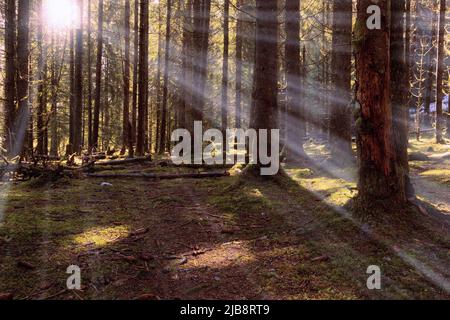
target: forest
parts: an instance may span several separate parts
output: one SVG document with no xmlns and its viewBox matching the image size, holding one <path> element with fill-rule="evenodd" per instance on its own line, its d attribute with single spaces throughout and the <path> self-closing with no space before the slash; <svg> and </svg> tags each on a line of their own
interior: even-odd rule
<svg viewBox="0 0 450 320">
<path fill-rule="evenodd" d="M 347 300 L 450 299 L 450 28 L 448 0 L 0 0 L 0 300 Z"/>
</svg>

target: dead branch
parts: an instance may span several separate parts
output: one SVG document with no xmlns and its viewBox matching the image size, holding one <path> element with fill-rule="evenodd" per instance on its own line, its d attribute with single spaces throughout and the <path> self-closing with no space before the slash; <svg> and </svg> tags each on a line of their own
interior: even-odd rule
<svg viewBox="0 0 450 320">
<path fill-rule="evenodd" d="M 93 178 L 113 179 L 122 178 L 137 178 L 150 179 L 161 180 L 184 179 L 194 179 L 211 178 L 226 177 L 231 174 L 228 172 L 206 172 L 202 173 L 190 173 L 168 174 L 161 174 L 145 173 L 111 174 L 89 174 L 86 176 Z"/>
</svg>

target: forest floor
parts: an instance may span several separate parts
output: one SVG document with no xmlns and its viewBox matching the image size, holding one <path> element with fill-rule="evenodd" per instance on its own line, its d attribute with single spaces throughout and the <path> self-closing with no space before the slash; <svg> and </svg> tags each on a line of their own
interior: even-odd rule
<svg viewBox="0 0 450 320">
<path fill-rule="evenodd" d="M 434 145 L 431 141 L 412 142 L 411 151 L 427 154 L 426 161 L 412 161 L 412 176 L 424 211 L 411 206 L 380 223 L 362 224 L 352 219 L 345 206 L 356 194 L 355 169 L 337 170 L 328 164 L 326 150 L 319 144 L 309 143 L 307 149 L 315 168 L 286 168 L 287 175 L 267 180 L 241 178 L 236 169 L 231 170 L 231 176 L 217 179 L 155 181 L 116 179 L 109 181 L 112 185 L 102 186 L 99 178 L 69 179 L 43 184 L 33 180 L 25 183 L 5 183 L 1 184 L 0 218 L 0 293 L 13 293 L 16 299 L 397 299 L 450 299 L 450 229 L 447 219 L 449 214 L 450 160 L 444 156 L 450 147 Z M 71 264 L 81 267 L 82 291 L 66 291 L 67 269 Z M 382 290 L 368 290 L 366 269 L 371 265 L 378 265 L 382 271 Z M 126 170 L 177 171 L 189 169 L 149 168 L 136 164 Z"/>
</svg>

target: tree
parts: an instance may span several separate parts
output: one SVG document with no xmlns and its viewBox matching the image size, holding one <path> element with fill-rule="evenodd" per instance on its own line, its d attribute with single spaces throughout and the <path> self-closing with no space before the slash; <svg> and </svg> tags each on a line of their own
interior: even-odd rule
<svg viewBox="0 0 450 320">
<path fill-rule="evenodd" d="M 356 64 L 358 115 L 357 121 L 358 139 L 359 175 L 357 205 L 364 210 L 381 202 L 391 200 L 395 201 L 404 201 L 404 187 L 396 172 L 394 143 L 392 133 L 392 110 L 390 98 L 391 72 L 391 64 L 389 52 L 390 38 L 389 21 L 390 9 L 388 0 L 379 0 L 378 5 L 380 12 L 381 29 L 369 29 L 366 24 L 370 16 L 367 8 L 374 4 L 369 0 L 359 0 L 357 6 L 357 20 L 355 34 Z"/>
<path fill-rule="evenodd" d="M 221 97 L 222 95 L 221 103 L 222 125 L 222 132 L 225 133 L 227 129 L 228 125 L 228 88 L 229 58 L 229 17 L 230 5 L 229 0 L 224 0 L 224 11 L 223 34 L 223 44 L 222 79 L 222 87 Z"/>
<path fill-rule="evenodd" d="M 90 146 L 90 150 L 98 148 L 99 132 L 100 113 L 101 103 L 102 66 L 103 48 L 103 26 L 104 4 L 104 0 L 98 0 L 98 20 L 97 43 L 96 68 L 96 76 L 95 99 L 94 105 L 93 128 L 93 132 L 92 145 Z"/>
<path fill-rule="evenodd" d="M 254 80 L 252 98 L 252 109 L 251 114 L 250 127 L 257 130 L 262 129 L 278 129 L 278 102 L 277 104 L 278 88 L 277 84 L 278 78 L 278 70 L 277 55 L 273 53 L 276 52 L 278 47 L 278 31 L 277 4 L 277 0 L 256 0 L 256 44 L 255 53 Z M 269 138 L 267 150 L 271 150 L 271 142 Z M 262 165 L 259 158 L 256 168 Z"/>
<path fill-rule="evenodd" d="M 134 42 L 133 65 L 133 82 L 132 113 L 132 139 L 133 145 L 136 141 L 137 125 L 137 109 L 138 87 L 138 70 L 139 38 L 139 0 L 135 0 L 134 13 Z"/>
<path fill-rule="evenodd" d="M 409 170 L 408 147 L 409 139 L 408 116 L 409 114 L 408 109 L 409 75 L 406 68 L 407 64 L 406 58 L 404 31 L 405 33 L 405 17 L 404 19 L 406 0 L 391 1 L 391 31 L 390 46 L 391 68 L 391 95 L 394 145 L 396 157 L 395 169 L 397 174 L 398 185 L 402 187 L 398 191 L 398 198 L 406 202 L 406 198 L 413 195 L 412 186 L 409 179 Z"/>
<path fill-rule="evenodd" d="M 88 0 L 88 14 L 87 39 L 88 53 L 87 51 L 88 59 L 88 99 L 88 142 L 89 150 L 93 145 L 93 116 L 92 93 L 92 43 L 91 39 L 92 31 L 92 24 L 91 20 L 92 10 L 92 1 Z"/>
<path fill-rule="evenodd" d="M 137 143 L 136 152 L 138 156 L 144 155 L 145 151 L 146 128 L 145 127 L 147 114 L 148 90 L 148 47 L 149 35 L 148 37 L 149 29 L 149 5 L 148 1 L 142 0 L 140 2 L 140 8 L 139 47 L 139 70 L 138 93 L 138 116 L 137 139 Z"/>
<path fill-rule="evenodd" d="M 286 75 L 287 87 L 286 92 L 287 106 L 287 162 L 297 162 L 306 155 L 303 146 L 306 130 L 305 132 L 306 123 L 303 115 L 301 93 L 302 89 L 301 85 L 302 81 L 300 53 L 301 49 L 300 36 L 300 0 L 286 0 L 286 42 L 285 46 L 286 64 Z"/>
<path fill-rule="evenodd" d="M 239 12 L 237 16 L 236 29 L 236 38 L 235 61 L 236 69 L 235 74 L 236 78 L 235 99 L 236 110 L 235 111 L 235 127 L 240 129 L 242 120 L 241 121 L 242 105 L 242 88 L 243 66 L 243 61 L 242 63 L 243 55 L 243 34 L 242 36 L 243 28 L 243 24 L 241 16 L 243 13 Z M 237 0 L 237 6 L 239 10 L 240 10 L 244 0 Z"/>
<path fill-rule="evenodd" d="M 82 138 L 82 126 L 83 104 L 83 0 L 78 0 L 79 19 L 76 32 L 76 43 L 75 62 L 74 85 L 74 113 L 73 111 L 74 119 L 74 142 L 73 146 L 74 148 L 73 152 L 80 155 L 83 143 Z"/>
<path fill-rule="evenodd" d="M 445 41 L 445 35 L 446 13 L 446 0 L 440 0 L 440 8 L 439 12 L 440 14 L 439 21 L 438 44 L 437 64 L 436 83 L 436 143 L 445 143 L 443 136 L 444 123 L 443 114 L 442 101 L 443 103 L 443 85 L 444 63 L 444 59 L 445 49 L 444 45 Z"/>
<path fill-rule="evenodd" d="M 130 145 L 128 140 L 132 137 L 128 135 L 130 122 L 129 116 L 130 96 L 130 37 L 130 10 L 131 12 L 130 0 L 125 0 L 125 19 L 124 23 L 125 39 L 125 50 L 123 68 L 124 68 L 123 81 L 123 87 L 124 91 L 123 98 L 123 118 L 122 139 L 123 137 L 122 145 L 122 149 L 121 153 L 125 155 L 126 148 Z"/>
<path fill-rule="evenodd" d="M 66 148 L 66 156 L 73 154 L 74 138 L 74 111 L 75 107 L 74 106 L 75 94 L 74 90 L 75 70 L 75 51 L 74 46 L 75 48 L 74 33 L 72 29 L 69 36 L 70 38 L 69 60 L 70 58 L 69 67 L 69 80 L 70 84 L 69 93 L 69 144 Z"/>
<path fill-rule="evenodd" d="M 333 88 L 333 101 L 331 102 L 330 123 L 330 131 L 331 153 L 333 162 L 339 165 L 343 165 L 347 164 L 353 160 L 351 125 L 351 112 L 349 107 L 351 99 L 351 78 L 352 50 L 351 46 L 352 36 L 352 0 L 335 0 L 333 3 L 333 26 L 331 75 Z"/>
<path fill-rule="evenodd" d="M 15 16 L 16 12 L 16 0 L 6 0 L 5 3 L 5 70 L 4 95 L 5 99 L 4 106 L 4 124 L 3 128 L 4 134 L 3 147 L 10 156 L 14 155 L 14 144 L 15 138 L 14 131 L 14 127 L 16 112 L 15 101 L 16 85 L 15 81 L 16 69 L 16 53 L 15 49 L 16 27 L 16 20 Z"/>
<path fill-rule="evenodd" d="M 18 0 L 18 21 L 17 44 L 17 96 L 19 116 L 16 120 L 16 126 L 15 137 L 18 150 L 14 151 L 17 152 L 32 153 L 32 146 L 27 146 L 28 150 L 24 150 L 24 146 L 29 117 L 29 57 L 30 53 L 29 44 L 29 38 L 30 4 L 30 0 Z"/>
<path fill-rule="evenodd" d="M 39 155 L 43 155 L 47 154 L 45 139 L 45 131 L 47 126 L 46 119 L 47 109 L 46 111 L 47 99 L 47 56 L 46 47 L 44 43 L 44 35 L 43 24 L 42 11 L 43 9 L 42 4 L 42 0 L 39 0 L 39 16 L 37 36 L 37 43 L 39 52 L 38 67 L 38 106 L 36 115 L 37 121 L 37 142 L 36 153 Z"/>
<path fill-rule="evenodd" d="M 168 110 L 168 96 L 169 76 L 170 58 L 171 36 L 171 28 L 172 6 L 172 0 L 167 0 L 166 30 L 165 45 L 164 71 L 163 96 L 161 118 L 159 150 L 160 155 L 164 153 L 166 149 L 166 133 Z"/>
</svg>

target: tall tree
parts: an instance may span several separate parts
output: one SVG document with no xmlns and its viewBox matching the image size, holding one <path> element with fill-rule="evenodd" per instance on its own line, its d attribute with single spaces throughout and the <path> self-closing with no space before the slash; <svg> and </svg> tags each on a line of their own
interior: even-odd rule
<svg viewBox="0 0 450 320">
<path fill-rule="evenodd" d="M 3 147 L 7 152 L 8 155 L 13 155 L 14 151 L 14 143 L 15 139 L 14 134 L 14 127 L 16 111 L 15 108 L 15 101 L 16 85 L 15 81 L 16 69 L 16 53 L 15 49 L 16 31 L 16 0 L 6 0 L 5 3 L 5 56 L 5 70 L 4 95 L 5 99 L 4 106 L 4 123 L 3 127 L 4 133 Z"/>
<path fill-rule="evenodd" d="M 301 94 L 302 86 L 301 88 L 302 81 L 300 53 L 301 49 L 300 36 L 300 0 L 286 0 L 286 41 L 285 48 L 286 62 L 287 104 L 286 106 L 287 110 L 286 129 L 287 137 L 286 141 L 287 149 L 287 161 L 292 162 L 299 161 L 304 155 L 303 142 L 305 138 L 305 120 L 303 115 Z"/>
<path fill-rule="evenodd" d="M 74 108 L 75 93 L 74 89 L 75 71 L 75 46 L 74 33 L 72 29 L 69 35 L 70 39 L 69 58 L 69 99 L 69 144 L 66 148 L 66 155 L 70 155 L 73 153 L 74 139 Z"/>
<path fill-rule="evenodd" d="M 139 46 L 139 70 L 138 93 L 138 116 L 137 139 L 136 153 L 140 156 L 144 155 L 145 151 L 146 127 L 145 129 L 148 104 L 148 63 L 149 21 L 149 3 L 145 0 L 140 0 L 140 7 Z"/>
<path fill-rule="evenodd" d="M 130 59 L 130 10 L 131 12 L 130 0 L 125 0 L 125 19 L 124 23 L 125 39 L 125 50 L 123 66 L 124 70 L 123 77 L 123 87 L 124 91 L 123 98 L 123 122 L 122 135 L 123 139 L 122 144 L 122 149 L 121 153 L 125 155 L 126 148 L 130 145 L 128 140 L 132 138 L 129 135 L 129 129 L 130 121 L 129 117 L 130 97 L 130 66 L 131 68 Z"/>
<path fill-rule="evenodd" d="M 409 179 L 409 163 L 408 154 L 409 132 L 408 123 L 409 109 L 408 105 L 409 77 L 407 68 L 405 40 L 404 36 L 405 32 L 405 16 L 406 0 L 397 0 L 391 2 L 391 20 L 390 24 L 391 28 L 390 48 L 391 70 L 391 101 L 392 109 L 393 129 L 394 149 L 396 156 L 396 164 L 395 168 L 399 185 L 398 198 L 406 201 L 407 197 L 413 194 L 412 186 Z"/>
<path fill-rule="evenodd" d="M 225 133 L 228 126 L 228 90 L 229 58 L 229 18 L 230 4 L 229 0 L 224 0 L 224 10 L 223 33 L 223 50 L 222 73 L 222 90 L 221 94 L 222 98 L 221 100 L 222 130 Z"/>
<path fill-rule="evenodd" d="M 38 96 L 37 98 L 38 102 L 38 106 L 36 115 L 37 127 L 37 142 L 36 153 L 39 155 L 43 155 L 47 153 L 45 140 L 45 132 L 47 125 L 45 118 L 47 113 L 46 107 L 47 103 L 47 56 L 46 47 L 44 43 L 44 29 L 42 11 L 43 13 L 43 4 L 42 0 L 40 0 L 38 8 L 39 12 L 39 16 L 37 36 L 37 44 L 39 52 L 38 67 Z"/>
<path fill-rule="evenodd" d="M 169 76 L 170 58 L 171 36 L 171 28 L 172 6 L 172 0 L 167 0 L 166 28 L 165 47 L 165 59 L 164 72 L 163 95 L 162 107 L 161 118 L 160 136 L 159 149 L 160 155 L 166 151 L 166 135 L 167 127 L 168 105 L 168 96 Z"/>
<path fill-rule="evenodd" d="M 138 61 L 139 45 L 139 0 L 134 0 L 134 36 L 133 41 L 134 39 L 133 47 L 134 45 L 133 62 L 133 81 L 132 112 L 131 116 L 132 120 L 132 138 L 133 146 L 136 141 L 137 125 L 137 110 L 138 88 L 138 65 L 139 59 Z"/>
<path fill-rule="evenodd" d="M 404 196 L 402 182 L 396 175 L 394 144 L 392 133 L 392 111 L 390 97 L 391 74 L 390 69 L 390 35 L 389 24 L 390 8 L 388 0 L 380 0 L 377 4 L 379 8 L 380 17 L 374 17 L 382 22 L 380 28 L 368 29 L 367 24 L 371 15 L 368 8 L 373 5 L 372 0 L 359 0 L 357 6 L 357 20 L 355 34 L 357 93 L 359 112 L 357 121 L 359 166 L 359 179 L 358 186 L 359 194 L 357 204 L 364 209 L 386 200 L 402 201 Z"/>
<path fill-rule="evenodd" d="M 254 72 L 254 80 L 252 98 L 252 109 L 251 114 L 250 127 L 257 130 L 262 129 L 278 129 L 278 105 L 277 101 L 278 91 L 278 62 L 277 55 L 273 53 L 278 50 L 278 31 L 277 4 L 277 0 L 256 0 L 256 42 Z M 271 141 L 269 140 L 268 150 L 270 150 Z M 258 166 L 261 165 L 260 159 L 258 159 Z"/>
<path fill-rule="evenodd" d="M 351 79 L 352 49 L 351 45 L 352 37 L 352 0 L 335 0 L 333 3 L 333 26 L 331 74 L 333 89 L 333 99 L 330 112 L 330 129 L 331 151 L 333 162 L 342 165 L 348 164 L 353 158 L 352 152 L 351 119 L 351 112 L 349 107 L 351 99 Z"/>
<path fill-rule="evenodd" d="M 236 30 L 236 38 L 235 61 L 236 70 L 235 73 L 236 77 L 235 92 L 235 127 L 240 129 L 242 120 L 241 121 L 242 105 L 242 88 L 243 66 L 243 29 L 242 13 L 239 11 L 237 15 Z M 243 4 L 243 0 L 237 0 L 237 7 L 240 11 Z"/>
<path fill-rule="evenodd" d="M 93 132 L 93 121 L 92 88 L 92 42 L 91 38 L 92 32 L 92 24 L 91 20 L 92 12 L 92 0 L 88 0 L 88 6 L 87 10 L 88 14 L 87 39 L 88 53 L 87 51 L 88 59 L 88 66 L 87 64 L 88 72 L 88 126 L 87 124 L 88 130 L 88 143 L 89 149 L 93 145 L 92 138 Z"/>
<path fill-rule="evenodd" d="M 25 140 L 26 131 L 28 127 L 29 115 L 29 57 L 30 53 L 29 44 L 29 35 L 30 31 L 29 27 L 30 17 L 30 0 L 18 0 L 18 19 L 17 48 L 17 96 L 19 116 L 16 120 L 16 142 L 19 149 L 17 152 L 24 152 L 31 153 L 32 146 L 27 146 L 28 150 L 23 150 Z"/>
<path fill-rule="evenodd" d="M 445 45 L 444 47 L 445 39 L 446 10 L 446 0 L 440 0 L 439 21 L 438 44 L 437 64 L 436 83 L 436 143 L 445 143 L 443 136 L 444 123 L 443 114 L 442 101 L 443 103 L 443 83 L 444 65 Z"/>
<path fill-rule="evenodd" d="M 83 10 L 83 0 L 78 0 L 79 20 L 77 25 L 76 36 L 75 66 L 74 83 L 74 146 L 73 144 L 74 149 L 73 152 L 79 154 L 81 153 L 83 143 L 82 138 L 82 126 L 83 104 Z"/>
<path fill-rule="evenodd" d="M 98 19 L 97 42 L 96 69 L 96 76 L 95 99 L 94 105 L 93 126 L 93 133 L 92 144 L 90 147 L 91 151 L 93 148 L 98 149 L 99 131 L 100 114 L 101 102 L 102 68 L 103 46 L 103 27 L 104 5 L 104 0 L 98 0 Z"/>
<path fill-rule="evenodd" d="M 186 128 L 190 118 L 191 118 L 191 105 L 191 91 L 188 86 L 191 82 L 192 78 L 192 59 L 191 55 L 192 35 L 190 29 L 192 26 L 192 0 L 185 0 L 185 4 L 183 20 L 183 37 L 182 44 L 183 48 L 182 59 L 182 72 L 180 90 L 182 91 L 181 96 L 182 101 L 180 105 L 179 117 L 178 121 L 181 128 Z"/>
</svg>

